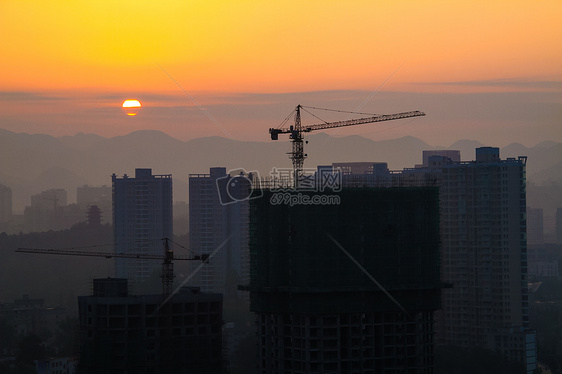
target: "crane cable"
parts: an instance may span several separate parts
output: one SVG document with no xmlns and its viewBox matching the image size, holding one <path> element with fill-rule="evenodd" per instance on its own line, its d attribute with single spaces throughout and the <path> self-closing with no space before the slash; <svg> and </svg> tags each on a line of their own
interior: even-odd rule
<svg viewBox="0 0 562 374">
<path fill-rule="evenodd" d="M 367 115 L 371 116 L 375 116 L 378 114 L 370 113 L 356 112 L 340 110 L 323 108 L 316 107 L 310 106 L 302 106 L 301 104 L 301 107 L 305 112 L 326 124 L 329 124 L 329 122 L 321 118 L 307 110 L 305 108 L 317 110 L 321 110 L 341 113 L 354 114 Z M 284 127 L 288 120 L 292 117 L 294 110 L 282 121 L 282 123 L 276 129 L 280 129 Z"/>
<path fill-rule="evenodd" d="M 141 240 L 137 240 L 125 243 L 120 243 L 116 244 L 112 243 L 108 244 L 103 244 L 95 245 L 83 246 L 71 247 L 57 248 L 57 250 L 70 250 L 87 249 L 91 248 L 108 247 L 113 247 L 130 244 L 143 242 L 146 243 L 158 241 L 163 240 L 161 239 L 154 239 L 148 240 L 145 239 Z"/>
<path fill-rule="evenodd" d="M 309 111 L 305 109 L 303 108 L 305 107 L 301 107 L 304 111 L 321 121 L 325 123 L 326 124 L 328 124 L 328 122 L 315 115 Z"/>
<path fill-rule="evenodd" d="M 311 109 L 328 111 L 344 113 L 353 114 L 357 114 L 373 116 L 379 115 L 375 113 L 366 113 L 354 111 L 348 111 L 332 109 L 323 108 L 308 106 L 300 106 L 303 108 L 307 108 Z"/>
<path fill-rule="evenodd" d="M 290 114 L 285 118 L 277 128 L 277 129 L 281 129 L 294 114 L 294 110 L 292 110 Z"/>
<path fill-rule="evenodd" d="M 201 253 L 197 253 L 197 252 L 190 249 L 178 243 L 177 243 L 170 239 L 168 239 L 169 242 L 174 244 L 179 247 L 186 250 L 191 253 L 197 255 L 201 255 Z"/>
<path fill-rule="evenodd" d="M 58 248 L 55 249 L 60 250 L 79 250 L 95 248 L 107 247 L 111 247 L 115 248 L 119 246 L 124 246 L 133 244 L 138 243 L 150 243 L 164 240 L 162 239 L 139 239 L 141 240 L 136 240 L 128 242 L 114 244 L 112 243 L 108 244 L 104 244 L 84 246 Z M 179 244 L 168 238 L 168 241 L 190 252 L 195 255 L 200 255 L 200 254 Z M 109 256 L 112 253 L 108 253 Z"/>
</svg>

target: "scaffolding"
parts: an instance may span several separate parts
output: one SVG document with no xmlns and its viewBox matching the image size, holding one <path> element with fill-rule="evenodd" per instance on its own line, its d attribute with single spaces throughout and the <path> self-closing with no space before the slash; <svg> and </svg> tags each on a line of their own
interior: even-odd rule
<svg viewBox="0 0 562 374">
<path fill-rule="evenodd" d="M 338 193 L 340 203 L 336 205 L 306 205 L 270 204 L 274 192 L 264 189 L 262 198 L 251 200 L 250 229 L 251 280 L 249 289 L 253 291 L 252 306 L 254 311 L 278 311 L 312 313 L 325 311 L 346 312 L 395 310 L 396 306 L 334 243 L 333 238 L 387 290 L 401 298 L 400 303 L 410 310 L 436 310 L 440 305 L 439 207 L 437 187 L 416 188 L 378 188 L 344 189 Z"/>
</svg>

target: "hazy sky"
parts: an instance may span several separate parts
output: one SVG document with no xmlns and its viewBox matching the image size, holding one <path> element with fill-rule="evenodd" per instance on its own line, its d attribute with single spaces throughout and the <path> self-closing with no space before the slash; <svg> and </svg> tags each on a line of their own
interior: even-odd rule
<svg viewBox="0 0 562 374">
<path fill-rule="evenodd" d="M 427 117 L 346 128 L 330 135 L 359 134 L 378 140 L 413 135 L 433 145 L 448 145 L 461 138 L 476 139 L 499 147 L 516 141 L 531 146 L 543 140 L 562 141 L 562 0 L 524 1 L 465 0 L 455 1 L 355 1 L 243 1 L 162 1 L 0 0 L 0 128 L 18 132 L 70 135 L 80 132 L 112 136 L 125 134 L 138 129 L 158 129 L 183 140 L 204 136 L 223 136 L 243 140 L 268 140 L 268 128 L 278 126 L 297 104 L 372 113 L 390 113 L 413 110 L 426 111 Z M 125 116 L 119 105 L 126 98 L 141 99 L 145 108 L 135 117 Z M 320 118 L 330 121 L 348 118 L 336 117 L 320 112 Z M 310 116 L 305 122 L 319 122 Z"/>
</svg>

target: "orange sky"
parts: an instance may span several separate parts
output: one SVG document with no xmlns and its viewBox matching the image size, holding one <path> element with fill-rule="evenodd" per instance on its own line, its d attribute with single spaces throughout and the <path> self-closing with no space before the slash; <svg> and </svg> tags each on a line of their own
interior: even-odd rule
<svg viewBox="0 0 562 374">
<path fill-rule="evenodd" d="M 0 127 L 14 131 L 16 122 L 21 124 L 27 112 L 51 114 L 52 128 L 33 121 L 35 127 L 21 127 L 21 131 L 41 131 L 54 134 L 71 133 L 55 125 L 56 117 L 64 124 L 81 117 L 81 108 L 107 108 L 130 96 L 153 95 L 142 102 L 147 106 L 197 106 L 186 91 L 204 105 L 216 104 L 218 95 L 228 105 L 227 95 L 342 90 L 362 90 L 367 95 L 382 85 L 381 90 L 426 93 L 546 91 L 547 101 L 560 104 L 562 73 L 562 2 L 558 0 L 544 1 L 439 1 L 435 0 L 373 1 L 213 1 L 142 1 L 1 0 L 0 5 L 0 91 L 1 109 L 10 115 L 0 116 Z M 22 92 L 54 97 L 48 104 L 9 94 Z M 211 133 L 197 132 L 200 136 L 221 134 L 215 127 Z M 99 123 L 99 134 L 113 135 Z M 121 130 L 128 131 L 137 128 L 129 123 Z M 403 105 L 404 110 L 422 109 Z M 353 108 L 361 104 L 360 100 L 349 105 Z M 91 131 L 89 126 L 76 131 Z"/>
</svg>

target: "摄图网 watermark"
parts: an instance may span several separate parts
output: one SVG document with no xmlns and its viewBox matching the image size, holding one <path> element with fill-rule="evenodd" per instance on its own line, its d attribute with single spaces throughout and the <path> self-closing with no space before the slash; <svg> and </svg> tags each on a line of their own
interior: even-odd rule
<svg viewBox="0 0 562 374">
<path fill-rule="evenodd" d="M 317 168 L 306 168 L 301 170 L 295 180 L 295 171 L 291 168 L 272 168 L 268 179 L 262 180 L 257 171 L 248 172 L 242 168 L 230 170 L 226 175 L 216 179 L 216 185 L 221 206 L 238 202 L 260 198 L 264 195 L 262 188 L 273 192 L 270 198 L 270 203 L 274 205 L 287 204 L 292 206 L 297 205 L 328 205 L 340 203 L 340 196 L 336 194 L 327 196 L 326 192 L 330 191 L 336 193 L 342 190 L 342 174 L 340 168 L 324 167 Z"/>
</svg>

